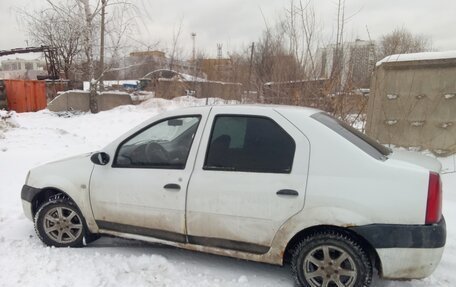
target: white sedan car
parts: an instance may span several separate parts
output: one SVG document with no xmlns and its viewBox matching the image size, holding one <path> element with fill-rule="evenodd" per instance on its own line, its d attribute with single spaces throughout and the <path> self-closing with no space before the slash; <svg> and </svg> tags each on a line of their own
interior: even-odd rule
<svg viewBox="0 0 456 287">
<path fill-rule="evenodd" d="M 323 112 L 306 108 L 279 106 L 238 105 L 197 107 L 172 111 L 156 116 L 123 135 L 100 151 L 49 163 L 33 169 L 29 172 L 21 194 L 24 211 L 27 217 L 34 221 L 37 234 L 45 244 L 58 247 L 81 246 L 103 234 L 162 243 L 199 251 L 280 265 L 290 261 L 296 282 L 302 286 L 370 286 L 374 266 L 381 277 L 396 279 L 422 278 L 431 274 L 441 259 L 446 239 L 446 225 L 441 213 L 442 195 L 439 161 L 416 153 L 392 151 Z"/>
</svg>

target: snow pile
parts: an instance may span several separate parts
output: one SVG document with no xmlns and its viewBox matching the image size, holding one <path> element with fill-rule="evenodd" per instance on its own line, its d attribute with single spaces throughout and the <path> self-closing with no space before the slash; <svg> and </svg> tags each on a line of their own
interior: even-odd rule
<svg viewBox="0 0 456 287">
<path fill-rule="evenodd" d="M 137 102 L 142 102 L 144 101 L 155 97 L 155 92 L 153 91 L 137 91 L 131 94 L 130 94 L 132 101 Z"/>
<path fill-rule="evenodd" d="M 381 60 L 376 63 L 376 66 L 379 66 L 384 63 L 393 62 L 419 61 L 432 60 L 452 59 L 456 59 L 456 51 L 445 51 L 443 52 L 425 52 L 419 53 L 401 54 L 397 54 L 388 56 Z"/>
<path fill-rule="evenodd" d="M 182 78 L 182 80 L 187 81 L 200 82 L 204 82 L 208 81 L 206 79 L 195 76 L 188 74 L 183 73 L 179 73 L 180 78 Z"/>
<path fill-rule="evenodd" d="M 179 72 L 175 70 L 165 69 L 158 69 L 156 70 L 151 72 L 145 75 L 144 78 L 146 78 L 150 79 L 152 75 L 158 75 L 160 80 L 172 80 L 176 79 L 184 81 L 204 82 L 208 81 L 204 78 L 203 78 L 188 74 Z"/>
<path fill-rule="evenodd" d="M 0 286 L 180 286 L 232 286 L 294 286 L 289 268 L 238 260 L 125 239 L 103 238 L 84 248 L 70 249 L 46 248 L 35 235 L 33 225 L 22 213 L 20 191 L 28 170 L 32 167 L 50 160 L 99 149 L 127 130 L 162 111 L 186 106 L 205 105 L 205 99 L 197 99 L 189 97 L 182 97 L 173 100 L 153 99 L 136 106 L 124 106 L 96 114 L 84 113 L 62 117 L 48 111 L 17 114 L 10 117 L 18 124 L 4 131 L 4 139 L 0 139 L 0 145 L 6 149 L 0 152 Z M 444 190 L 444 211 L 449 229 L 446 250 L 441 263 L 434 274 L 427 279 L 404 282 L 383 281 L 376 278 L 372 286 L 393 287 L 456 286 L 456 231 L 452 228 L 456 223 L 456 173 L 443 174 Z M 446 171 L 454 170 L 454 157 L 441 159 Z M 219 99 L 209 99 L 209 104 L 225 102 Z"/>
<path fill-rule="evenodd" d="M 17 117 L 16 112 L 12 111 L 10 111 L 0 110 L 0 129 L 5 129 L 8 127 L 19 127 L 19 125 L 17 121 Z"/>
<path fill-rule="evenodd" d="M 16 114 L 13 110 L 13 112 L 6 111 L 4 110 L 0 110 L 0 139 L 1 139 L 5 138 L 4 131 L 12 127 L 18 127 L 19 125 L 16 119 Z"/>
</svg>

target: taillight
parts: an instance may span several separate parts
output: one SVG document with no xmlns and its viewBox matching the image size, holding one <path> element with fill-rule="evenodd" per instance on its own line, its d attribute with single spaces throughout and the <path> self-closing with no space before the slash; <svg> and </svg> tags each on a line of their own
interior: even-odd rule
<svg viewBox="0 0 456 287">
<path fill-rule="evenodd" d="M 441 220 L 442 214 L 442 186 L 440 177 L 441 176 L 437 173 L 430 172 L 428 192 L 427 204 L 426 217 L 425 224 L 431 224 L 437 223 Z"/>
</svg>

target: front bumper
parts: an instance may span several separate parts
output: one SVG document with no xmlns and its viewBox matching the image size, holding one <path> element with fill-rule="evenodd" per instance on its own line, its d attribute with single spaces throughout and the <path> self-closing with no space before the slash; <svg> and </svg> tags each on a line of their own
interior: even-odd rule
<svg viewBox="0 0 456 287">
<path fill-rule="evenodd" d="M 31 203 L 25 200 L 22 200 L 22 206 L 24 214 L 28 219 L 32 221 L 34 220 L 33 218 L 32 207 Z"/>
<path fill-rule="evenodd" d="M 382 277 L 394 279 L 415 279 L 427 277 L 435 270 L 441 259 L 446 241 L 446 224 L 444 218 L 439 223 L 430 225 L 398 225 L 380 224 L 352 227 L 351 229 L 368 241 L 376 250 L 380 260 L 381 265 Z"/>
<path fill-rule="evenodd" d="M 41 190 L 41 189 L 36 188 L 26 185 L 24 185 L 21 192 L 22 205 L 24 213 L 26 217 L 33 221 L 33 209 L 32 202 L 34 198 Z"/>
</svg>

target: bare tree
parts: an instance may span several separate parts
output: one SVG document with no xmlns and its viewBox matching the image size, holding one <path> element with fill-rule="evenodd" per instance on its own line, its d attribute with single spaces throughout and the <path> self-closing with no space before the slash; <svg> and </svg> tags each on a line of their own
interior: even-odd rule
<svg viewBox="0 0 456 287">
<path fill-rule="evenodd" d="M 82 48 L 82 28 L 81 21 L 72 17 L 61 17 L 62 14 L 71 15 L 77 7 L 75 2 L 71 0 L 66 0 L 61 3 L 58 9 L 45 9 L 33 12 L 21 11 L 24 16 L 23 18 L 25 23 L 26 29 L 34 45 L 50 46 L 57 49 L 58 55 L 60 59 L 60 68 L 64 73 L 66 79 L 74 79 L 75 61 Z"/>
<path fill-rule="evenodd" d="M 65 57 L 63 62 L 68 64 L 71 68 L 76 58 L 83 54 L 86 77 L 90 82 L 90 110 L 94 113 L 98 112 L 97 94 L 98 85 L 104 74 L 108 71 L 113 70 L 113 65 L 118 61 L 111 61 L 111 64 L 104 65 L 105 48 L 102 40 L 100 55 L 99 73 L 95 74 L 95 63 L 96 59 L 95 48 L 98 38 L 98 34 L 104 40 L 105 33 L 101 34 L 96 31 L 105 25 L 99 25 L 100 11 L 112 7 L 118 8 L 110 11 L 112 18 L 106 21 L 106 34 L 111 45 L 108 48 L 109 56 L 117 55 L 123 39 L 128 31 L 128 23 L 132 16 L 129 12 L 129 8 L 134 7 L 129 1 L 125 0 L 103 0 L 66 0 L 62 1 L 52 0 L 46 0 L 50 7 L 47 8 L 40 13 L 44 16 L 41 22 L 29 13 L 30 17 L 29 26 L 30 33 L 36 33 L 36 40 L 44 41 L 52 46 L 56 46 L 62 50 L 59 53 L 61 57 Z M 35 26 L 40 27 L 39 32 L 35 32 Z M 116 66 L 115 70 L 122 69 Z"/>
<path fill-rule="evenodd" d="M 392 32 L 388 34 L 382 36 L 379 42 L 379 56 L 384 57 L 395 54 L 399 54 L 420 52 L 431 51 L 432 49 L 432 39 L 423 35 L 415 35 L 411 33 L 411 32 L 404 28 L 397 28 Z"/>
<path fill-rule="evenodd" d="M 168 68 L 171 70 L 175 69 L 174 68 L 175 61 L 179 60 L 181 52 L 181 47 L 179 46 L 180 38 L 182 33 L 182 29 L 183 21 L 181 18 L 177 27 L 174 27 L 173 32 L 172 46 L 171 49 L 169 64 Z"/>
<path fill-rule="evenodd" d="M 105 41 L 106 45 L 100 45 L 99 77 L 95 80 L 100 81 L 107 72 L 114 72 L 112 74 L 127 70 L 139 66 L 136 64 L 130 64 L 126 65 L 123 63 L 121 64 L 119 60 L 125 54 L 129 51 L 130 46 L 127 44 L 128 40 L 128 35 L 134 34 L 135 28 L 133 24 L 135 16 L 135 6 L 130 3 L 125 1 L 109 0 L 101 0 L 109 10 L 108 16 L 106 19 L 105 28 L 104 32 L 106 39 Z M 103 53 L 110 59 L 101 60 L 101 52 L 103 49 Z"/>
<path fill-rule="evenodd" d="M 101 13 L 100 34 L 100 44 L 99 65 L 99 77 L 101 84 L 99 89 L 103 90 L 103 74 L 104 66 L 105 60 L 104 62 L 105 46 L 105 40 L 106 20 L 105 22 L 106 14 L 106 7 L 108 3 L 108 0 L 101 0 Z"/>
<path fill-rule="evenodd" d="M 299 65 L 303 67 L 305 71 L 305 77 L 316 77 L 316 65 L 315 52 L 319 44 L 318 33 L 318 25 L 313 0 L 308 0 L 304 1 L 300 0 L 290 0 L 290 9 L 285 9 L 286 13 L 284 18 L 282 20 L 283 31 L 288 39 L 288 45 L 289 51 L 293 54 Z"/>
<path fill-rule="evenodd" d="M 343 88 L 342 78 L 343 76 L 343 69 L 346 63 L 344 61 L 344 38 L 345 16 L 345 0 L 338 0 L 337 5 L 337 14 L 336 35 L 336 39 L 333 58 L 333 62 L 330 77 L 330 86 L 331 86 L 328 90 L 336 93 L 337 94 L 341 93 Z"/>
<path fill-rule="evenodd" d="M 287 47 L 287 41 L 280 27 L 276 29 L 265 31 L 262 38 L 255 44 L 255 49 L 253 59 L 253 83 L 256 87 L 257 93 L 261 96 L 259 99 L 268 103 L 292 104 L 292 99 L 296 97 L 291 95 L 280 88 L 282 86 L 275 84 L 302 80 L 304 75 L 303 67 L 299 63 L 294 54 Z M 269 88 L 272 86 L 277 87 L 273 89 Z"/>
</svg>

